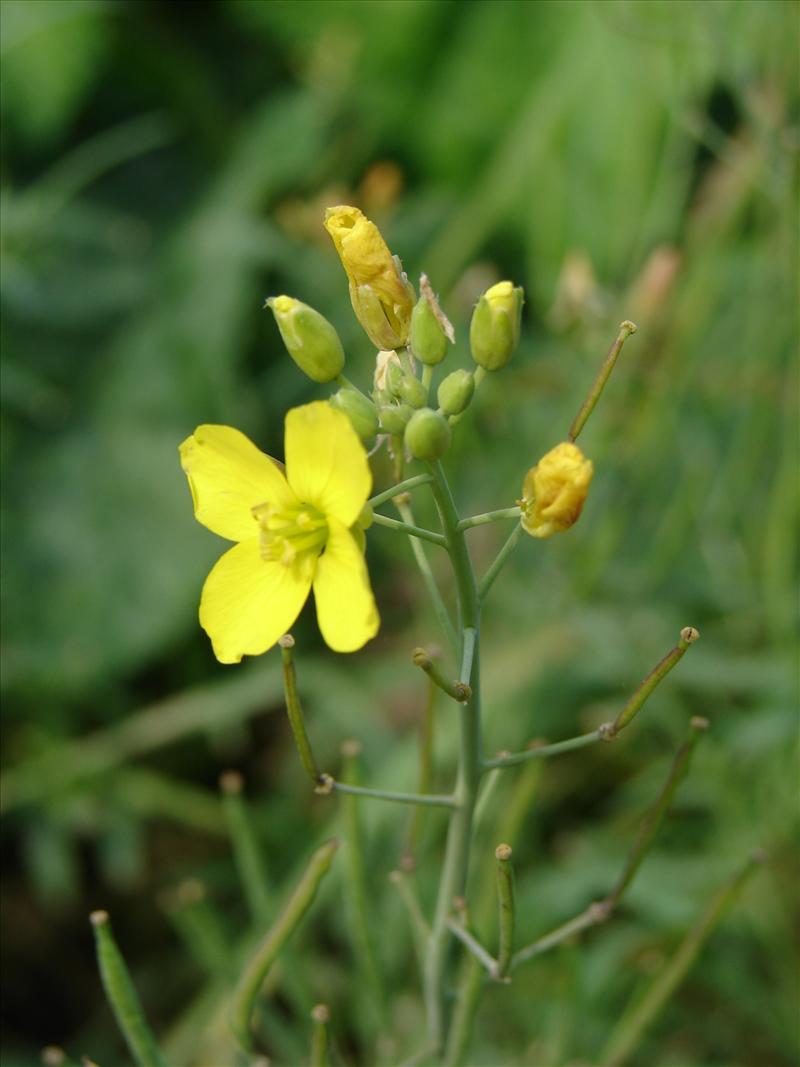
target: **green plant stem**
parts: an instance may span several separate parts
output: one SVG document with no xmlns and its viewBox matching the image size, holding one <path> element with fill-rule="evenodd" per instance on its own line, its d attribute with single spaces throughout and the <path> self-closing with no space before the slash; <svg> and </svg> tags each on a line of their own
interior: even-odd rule
<svg viewBox="0 0 800 1067">
<path fill-rule="evenodd" d="M 326 774 L 322 774 L 318 791 L 323 794 L 333 790 L 340 793 L 400 803 L 455 808 L 457 804 L 456 797 L 448 795 L 426 794 L 416 794 L 353 786 L 338 781 Z"/>
<path fill-rule="evenodd" d="M 412 489 L 419 486 L 430 483 L 431 479 L 430 475 L 422 474 L 410 478 L 396 484 L 373 497 L 368 501 L 368 505 L 375 509 L 390 500 L 407 493 Z"/>
<path fill-rule="evenodd" d="M 592 904 L 582 913 L 515 953 L 511 961 L 511 969 L 535 957 L 564 942 L 583 930 L 604 921 L 608 916 L 608 911 L 598 902 Z"/>
<path fill-rule="evenodd" d="M 621 876 L 613 889 L 603 902 L 610 910 L 614 908 L 631 883 L 656 835 L 664 815 L 671 803 L 677 787 L 687 774 L 694 749 L 699 738 L 708 727 L 708 721 L 697 716 L 691 719 L 689 736 L 678 750 L 674 758 L 666 781 L 656 801 L 643 820 L 633 847 L 628 857 Z"/>
<path fill-rule="evenodd" d="M 454 653 L 458 648 L 458 639 L 448 610 L 443 600 L 423 546 L 417 538 L 410 537 L 409 542 L 417 564 L 429 594 L 436 616 Z M 409 503 L 402 500 L 395 500 L 395 504 L 404 522 L 410 525 L 414 524 L 413 512 Z"/>
<path fill-rule="evenodd" d="M 484 769 L 499 769 L 518 765 L 532 760 L 546 758 L 585 747 L 603 739 L 603 733 L 599 729 L 592 732 L 559 742 L 553 744 L 530 748 L 522 752 L 503 755 L 483 762 Z"/>
<path fill-rule="evenodd" d="M 463 519 L 459 522 L 459 530 L 466 530 L 475 527 L 495 522 L 513 518 L 519 520 L 521 512 L 519 506 L 509 508 L 501 509 L 481 514 Z"/>
<path fill-rule="evenodd" d="M 597 403 L 616 362 L 618 356 L 628 336 L 636 332 L 637 328 L 633 322 L 626 320 L 620 324 L 618 336 L 612 344 L 583 404 L 576 415 L 568 433 L 568 437 L 571 442 L 576 440 Z"/>
<path fill-rule="evenodd" d="M 443 692 L 458 703 L 465 703 L 471 698 L 471 687 L 462 681 L 450 682 L 443 676 L 436 663 L 424 648 L 416 648 L 412 654 L 412 662 L 427 674 L 430 680 Z"/>
<path fill-rule="evenodd" d="M 94 911 L 90 917 L 94 932 L 97 957 L 101 978 L 106 995 L 129 1050 L 139 1067 L 168 1067 L 147 1022 L 125 961 L 114 939 L 107 911 Z"/>
<path fill-rule="evenodd" d="M 415 950 L 417 955 L 421 973 L 424 971 L 424 965 L 430 934 L 430 929 L 422 913 L 418 900 L 406 875 L 398 870 L 390 873 L 389 880 L 396 888 L 406 909 L 411 927 Z"/>
<path fill-rule="evenodd" d="M 619 1021 L 601 1054 L 600 1061 L 605 1067 L 622 1067 L 639 1044 L 645 1032 L 652 1024 L 692 967 L 705 943 L 727 910 L 732 906 L 746 881 L 764 857 L 757 853 L 719 889 L 702 915 L 686 935 L 676 951 L 642 996 L 635 994 L 632 1004 Z"/>
<path fill-rule="evenodd" d="M 352 390 L 358 393 L 366 399 L 370 399 L 360 388 L 343 374 L 339 374 L 334 381 L 341 387 Z"/>
<path fill-rule="evenodd" d="M 253 1039 L 250 1029 L 250 1020 L 258 993 L 270 967 L 311 906 L 320 884 L 330 868 L 333 857 L 340 843 L 334 839 L 322 845 L 313 855 L 306 869 L 281 914 L 266 935 L 243 970 L 233 996 L 231 1015 L 231 1027 L 238 1041 L 247 1052 L 253 1052 Z"/>
<path fill-rule="evenodd" d="M 174 892 L 165 895 L 164 909 L 181 937 L 190 953 L 212 979 L 221 975 L 228 976 L 231 968 L 231 947 L 215 913 L 209 905 L 203 883 L 196 879 L 190 878 L 181 883 Z"/>
<path fill-rule="evenodd" d="M 497 960 L 497 977 L 502 978 L 508 973 L 513 949 L 515 922 L 515 909 L 513 879 L 513 869 L 510 864 L 511 848 L 506 844 L 502 844 L 497 847 L 495 854 L 497 862 L 496 879 L 499 919 L 499 946 Z"/>
<path fill-rule="evenodd" d="M 496 557 L 480 581 L 478 593 L 480 601 L 484 601 L 488 593 L 519 540 L 524 529 L 520 522 L 512 531 Z"/>
<path fill-rule="evenodd" d="M 433 775 L 433 747 L 435 712 L 438 687 L 430 677 L 426 681 L 426 695 L 419 735 L 418 753 L 419 757 L 419 767 L 417 785 L 418 795 L 427 795 L 430 789 Z M 418 805 L 411 813 L 403 853 L 403 865 L 415 866 L 415 855 L 425 815 L 425 809 Z"/>
<path fill-rule="evenodd" d="M 296 673 L 294 661 L 294 639 L 287 633 L 279 641 L 283 669 L 284 691 L 287 713 L 299 756 L 304 769 L 312 782 L 318 783 L 320 779 L 320 772 L 313 755 L 305 724 L 305 719 L 297 690 Z"/>
<path fill-rule="evenodd" d="M 437 545 L 441 547 L 445 547 L 446 541 L 444 536 L 435 532 L 391 518 L 387 516 L 376 513 L 373 516 L 373 523 L 377 524 L 396 531 L 407 534 L 412 537 L 424 540 Z"/>
<path fill-rule="evenodd" d="M 467 876 L 473 816 L 481 772 L 481 754 L 479 648 L 480 603 L 473 569 L 463 532 L 458 529 L 459 517 L 441 465 L 437 463 L 428 467 L 434 478 L 431 486 L 446 538 L 458 596 L 459 622 L 462 634 L 461 653 L 462 670 L 461 681 L 471 686 L 472 696 L 469 702 L 459 706 L 459 762 L 454 795 L 457 805 L 449 824 L 445 855 L 425 965 L 425 1003 L 430 1040 L 439 1048 L 443 1047 L 446 1028 L 443 1003 L 449 930 L 447 926 L 454 896 L 464 895 Z"/>
<path fill-rule="evenodd" d="M 449 929 L 464 945 L 472 955 L 493 978 L 498 978 L 498 962 L 480 943 L 470 932 L 467 928 L 451 917 L 447 924 Z"/>
<path fill-rule="evenodd" d="M 644 679 L 619 713 L 606 735 L 607 739 L 612 739 L 631 722 L 656 687 L 681 659 L 690 645 L 699 638 L 699 634 L 693 627 L 685 627 L 681 632 L 677 646 L 668 653 Z"/>
<path fill-rule="evenodd" d="M 364 854 L 364 837 L 359 800 L 354 795 L 344 796 L 342 805 L 344 820 L 346 890 L 357 956 L 371 1003 L 374 1005 L 377 1025 L 385 1018 L 386 1000 L 383 980 L 378 963 L 370 905 L 370 896 Z M 361 776 L 358 758 L 360 747 L 357 742 L 348 741 L 342 747 L 345 758 L 344 772 L 349 784 L 357 785 Z"/>
<path fill-rule="evenodd" d="M 236 771 L 227 771 L 220 778 L 223 810 L 227 820 L 234 858 L 245 898 L 253 918 L 262 928 L 268 923 L 272 913 L 272 905 L 261 850 L 253 828 L 243 795 L 243 779 Z"/>
</svg>

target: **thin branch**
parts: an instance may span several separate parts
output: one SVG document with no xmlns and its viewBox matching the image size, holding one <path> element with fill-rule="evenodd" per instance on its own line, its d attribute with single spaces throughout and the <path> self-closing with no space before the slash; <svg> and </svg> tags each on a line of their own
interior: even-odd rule
<svg viewBox="0 0 800 1067">
<path fill-rule="evenodd" d="M 491 523 L 508 519 L 519 519 L 521 512 L 519 506 L 501 509 L 477 515 L 463 519 L 459 523 L 457 529 L 464 530 Z"/>
<path fill-rule="evenodd" d="M 491 977 L 496 980 L 498 976 L 498 965 L 497 961 L 462 924 L 453 918 L 447 920 L 447 926 L 451 931 L 486 969 Z"/>
<path fill-rule="evenodd" d="M 405 534 L 424 540 L 442 547 L 446 547 L 446 540 L 443 535 L 426 529 L 405 523 L 377 513 L 374 513 L 372 517 L 374 523 Z"/>
<path fill-rule="evenodd" d="M 504 768 L 524 763 L 536 759 L 547 758 L 566 752 L 582 748 L 601 740 L 604 736 L 602 730 L 598 729 L 586 734 L 552 744 L 529 748 L 521 752 L 502 755 L 490 760 L 484 761 L 484 769 Z"/>
<path fill-rule="evenodd" d="M 405 480 L 370 498 L 367 504 L 374 509 L 380 506 L 384 503 L 398 496 L 406 493 L 418 486 L 430 483 L 432 479 L 429 474 L 420 474 Z"/>
<path fill-rule="evenodd" d="M 452 796 L 448 795 L 424 794 L 426 795 L 391 791 L 348 785 L 335 780 L 330 775 L 323 773 L 320 777 L 316 792 L 322 795 L 326 795 L 333 791 L 358 796 L 366 797 L 399 803 L 456 808 L 457 804 Z"/>
</svg>

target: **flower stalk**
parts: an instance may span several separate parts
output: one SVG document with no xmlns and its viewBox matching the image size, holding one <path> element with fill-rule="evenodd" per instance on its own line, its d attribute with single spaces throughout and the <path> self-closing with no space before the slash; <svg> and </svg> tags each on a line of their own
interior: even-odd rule
<svg viewBox="0 0 800 1067">
<path fill-rule="evenodd" d="M 310 1067 L 326 1067 L 330 1063 L 329 1052 L 329 1038 L 328 1025 L 330 1021 L 330 1011 L 327 1005 L 321 1003 L 314 1006 L 310 1013 L 313 1025 L 310 1061 Z"/>
<path fill-rule="evenodd" d="M 515 912 L 513 870 L 510 862 L 512 853 L 511 846 L 505 843 L 497 846 L 495 856 L 497 862 L 496 871 L 496 881 L 499 917 L 499 946 L 497 960 L 496 977 L 503 978 L 508 972 L 512 956 L 515 924 Z"/>
<path fill-rule="evenodd" d="M 468 703 L 472 695 L 472 690 L 468 683 L 462 681 L 448 682 L 441 672 L 438 666 L 426 650 L 420 647 L 415 649 L 412 654 L 412 662 L 427 674 L 432 683 L 453 700 L 460 704 Z"/>
<path fill-rule="evenodd" d="M 638 327 L 628 319 L 620 324 L 618 335 L 612 344 L 584 402 L 573 420 L 568 433 L 568 439 L 574 443 L 595 407 L 603 391 L 625 342 L 629 336 L 637 331 Z"/>
<path fill-rule="evenodd" d="M 253 919 L 262 926 L 269 921 L 272 911 L 272 904 L 267 877 L 263 862 L 261 850 L 257 840 L 243 794 L 244 780 L 238 772 L 230 770 L 221 774 L 219 782 L 222 798 L 222 804 L 227 823 L 234 855 L 234 859 L 244 894 Z"/>
</svg>

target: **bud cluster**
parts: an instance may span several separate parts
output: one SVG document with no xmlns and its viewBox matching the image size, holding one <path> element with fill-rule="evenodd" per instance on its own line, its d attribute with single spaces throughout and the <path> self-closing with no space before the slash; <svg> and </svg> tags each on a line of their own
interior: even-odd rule
<svg viewBox="0 0 800 1067">
<path fill-rule="evenodd" d="M 327 209 L 325 223 L 347 276 L 352 307 L 361 326 L 379 350 L 371 395 L 367 396 L 342 377 L 346 357 L 335 329 L 320 313 L 287 295 L 268 299 L 287 349 L 301 370 L 318 383 L 336 382 L 342 387 L 331 397 L 330 404 L 347 415 L 360 438 L 369 446 L 382 434 L 414 458 L 430 461 L 440 458 L 451 445 L 452 427 L 466 410 L 486 372 L 499 370 L 507 364 L 518 342 L 523 293 L 508 280 L 495 284 L 480 297 L 473 313 L 469 336 L 474 370 L 456 369 L 441 378 L 432 404 L 433 374 L 455 342 L 455 333 L 425 275 L 421 277 L 418 299 L 398 257 L 391 253 L 378 228 L 355 207 L 340 206 Z"/>
</svg>

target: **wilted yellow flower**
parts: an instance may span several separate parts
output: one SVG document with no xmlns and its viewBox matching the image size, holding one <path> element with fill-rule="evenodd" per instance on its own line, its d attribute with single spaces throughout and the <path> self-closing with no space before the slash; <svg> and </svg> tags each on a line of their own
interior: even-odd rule
<svg viewBox="0 0 800 1067">
<path fill-rule="evenodd" d="M 351 302 L 358 320 L 378 349 L 394 349 L 404 346 L 407 342 L 415 295 L 398 258 L 392 255 L 378 228 L 355 207 L 343 205 L 326 209 L 325 226 L 331 236 L 348 278 Z"/>
<path fill-rule="evenodd" d="M 200 623 L 211 639 L 215 655 L 223 663 L 239 663 L 243 656 L 265 653 L 294 624 L 313 586 L 319 627 L 326 642 L 336 652 L 352 652 L 363 646 L 378 630 L 379 620 L 363 556 L 363 533 L 358 522 L 373 484 L 365 450 L 346 416 L 322 401 L 289 410 L 285 425 L 286 472 L 239 431 L 228 426 L 202 425 L 180 447 L 181 463 L 188 478 L 197 520 L 218 535 L 238 543 L 219 559 L 205 581 L 200 602 Z"/>
<path fill-rule="evenodd" d="M 572 526 L 580 516 L 593 474 L 593 465 L 575 444 L 564 441 L 546 454 L 526 475 L 523 486 L 523 497 L 519 504 L 522 510 L 522 524 L 526 532 L 536 537 L 547 538 Z"/>
</svg>

